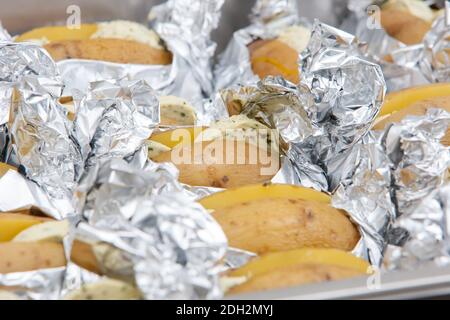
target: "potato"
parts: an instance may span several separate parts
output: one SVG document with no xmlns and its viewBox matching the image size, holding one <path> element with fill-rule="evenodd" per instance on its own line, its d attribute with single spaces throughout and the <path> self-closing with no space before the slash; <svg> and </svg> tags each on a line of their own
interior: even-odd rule
<svg viewBox="0 0 450 320">
<path fill-rule="evenodd" d="M 344 212 L 323 203 L 298 199 L 267 198 L 254 201 L 250 201 L 220 209 L 215 210 L 212 214 L 223 229 L 229 241 L 230 246 L 254 252 L 259 254 L 269 252 L 294 249 L 305 247 L 328 248 L 337 248 L 345 250 L 350 250 L 354 248 L 360 237 L 359 232 L 349 219 Z"/>
<path fill-rule="evenodd" d="M 102 275 L 101 267 L 98 263 L 95 254 L 91 245 L 82 241 L 75 240 L 72 247 L 70 260 L 79 266 L 89 271 Z"/>
<path fill-rule="evenodd" d="M 148 139 L 162 144 L 170 148 L 172 148 L 181 143 L 189 144 L 193 142 L 197 137 L 206 127 L 187 127 L 183 128 L 179 128 L 165 131 L 156 132 Z"/>
<path fill-rule="evenodd" d="M 21 232 L 36 224 L 40 224 L 44 222 L 52 221 L 51 219 L 18 213 L 0 213 L 0 243 L 10 241 L 15 237 Z"/>
<path fill-rule="evenodd" d="M 66 265 L 66 261 L 62 244 L 50 242 L 35 243 L 31 242 L 26 243 L 14 242 L 7 242 L 5 243 L 0 243 L 0 273 L 7 273 L 29 271 L 47 268 L 61 267 Z"/>
<path fill-rule="evenodd" d="M 385 128 L 388 124 L 400 122 L 404 117 L 411 115 L 422 115 L 426 114 L 429 108 L 438 108 L 443 109 L 450 113 L 450 95 L 447 97 L 441 97 L 429 99 L 422 100 L 391 114 L 391 115 L 381 119 L 377 121 L 373 128 L 376 130 L 381 130 Z M 446 146 L 450 146 L 450 126 L 446 132 L 445 136 L 441 139 L 441 143 Z"/>
<path fill-rule="evenodd" d="M 232 294 L 246 292 L 293 286 L 308 283 L 342 279 L 354 276 L 367 274 L 369 265 L 367 261 L 361 259 L 341 250 L 333 249 L 318 249 L 304 248 L 306 249 L 291 250 L 265 254 L 252 260 L 245 265 L 228 273 L 226 277 L 233 279 L 247 278 L 247 281 L 232 288 L 228 293 Z"/>
<path fill-rule="evenodd" d="M 248 46 L 251 62 L 253 72 L 262 79 L 268 76 L 282 76 L 286 79 L 294 83 L 299 83 L 298 56 L 298 52 L 284 43 L 278 40 L 256 40 Z"/>
<path fill-rule="evenodd" d="M 192 144 L 180 144 L 168 152 L 163 153 L 152 159 L 156 162 L 173 162 L 180 171 L 179 180 L 183 183 L 194 186 L 203 186 L 227 188 L 268 181 L 275 175 L 279 168 L 279 154 L 274 152 L 268 155 L 264 149 L 265 160 L 259 156 L 260 150 L 253 146 L 247 143 L 234 141 L 228 145 L 221 139 L 212 141 L 200 142 Z M 217 146 L 223 146 L 222 150 Z M 230 151 L 230 146 L 233 151 Z M 241 157 L 240 161 L 238 155 Z"/>
<path fill-rule="evenodd" d="M 138 289 L 134 286 L 128 283 L 117 280 L 105 278 L 96 282 L 83 285 L 82 287 L 67 294 L 64 298 L 64 300 L 136 300 L 142 298 L 141 294 Z"/>
<path fill-rule="evenodd" d="M 235 294 L 258 291 L 295 286 L 304 284 L 338 280 L 349 278 L 361 275 L 361 273 L 355 270 L 329 265 L 321 265 L 311 264 L 309 265 L 296 265 L 283 268 L 254 277 L 244 283 L 230 289 L 227 293 L 228 295 Z"/>
<path fill-rule="evenodd" d="M 236 188 L 229 189 L 225 191 L 215 193 L 199 200 L 199 203 L 203 205 L 206 209 L 214 210 L 228 207 L 229 206 L 240 204 L 244 202 L 253 201 L 270 198 L 296 199 L 311 200 L 328 204 L 331 202 L 330 196 L 322 192 L 309 188 L 302 187 L 294 185 L 282 184 L 255 184 Z"/>
<path fill-rule="evenodd" d="M 167 65 L 172 63 L 172 54 L 168 51 L 157 49 L 145 44 L 130 40 L 116 39 L 88 39 L 84 40 L 66 40 L 54 41 L 43 46 L 55 61 L 70 59 L 79 59 L 98 60 L 119 63 L 125 63 L 157 65 Z"/>
<path fill-rule="evenodd" d="M 383 114 L 376 121 L 373 128 L 375 130 L 383 130 L 388 124 L 400 122 L 404 118 L 409 115 L 422 115 L 426 114 L 429 108 L 439 108 L 450 112 L 450 84 L 436 84 L 432 85 L 424 86 L 404 90 L 388 95 L 380 113 Z M 448 128 L 445 135 L 441 140 L 441 143 L 446 146 L 450 146 L 450 128 Z M 390 114 L 386 112 L 390 110 Z"/>
<path fill-rule="evenodd" d="M 16 170 L 18 169 L 14 167 L 5 163 L 0 162 L 0 178 L 10 170 L 18 171 Z"/>
<path fill-rule="evenodd" d="M 67 26 L 53 26 L 37 28 L 27 32 L 21 35 L 16 38 L 16 42 L 21 42 L 30 40 L 46 38 L 49 41 L 74 40 L 85 40 L 90 38 L 97 30 L 97 24 L 82 24 L 80 28 L 72 29 L 67 28 Z"/>
</svg>

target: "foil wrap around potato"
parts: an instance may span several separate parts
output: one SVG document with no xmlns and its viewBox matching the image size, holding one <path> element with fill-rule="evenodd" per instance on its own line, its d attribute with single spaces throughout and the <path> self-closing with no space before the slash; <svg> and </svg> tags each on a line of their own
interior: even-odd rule
<svg viewBox="0 0 450 320">
<path fill-rule="evenodd" d="M 382 264 L 385 250 L 389 245 L 395 246 L 395 256 L 402 256 L 402 252 L 407 252 L 413 247 L 408 245 L 409 241 L 414 241 L 414 237 L 419 237 L 439 239 L 440 231 L 433 227 L 427 228 L 427 220 L 439 218 L 442 224 L 447 218 L 442 212 L 433 210 L 415 211 L 417 207 L 426 202 L 429 195 L 449 181 L 450 151 L 448 147 L 444 147 L 440 142 L 449 124 L 449 113 L 439 109 L 430 109 L 425 116 L 408 116 L 399 123 L 389 126 L 383 131 L 372 131 L 357 148 L 356 167 L 352 177 L 342 182 L 333 197 L 332 205 L 346 210 L 358 224 L 362 238 L 353 252 L 357 255 L 367 258 L 371 263 L 378 266 Z M 422 217 L 420 235 L 413 220 Z M 439 256 L 441 252 L 435 251 L 434 255 Z"/>
<path fill-rule="evenodd" d="M 225 255 L 227 247 L 227 240 L 220 226 L 200 204 L 186 197 L 177 181 L 177 176 L 164 164 L 155 166 L 151 164 L 143 169 L 134 166 L 121 159 L 111 159 L 97 170 L 91 172 L 97 175 L 94 179 L 87 177 L 87 185 L 81 184 L 81 191 L 87 190 L 82 214 L 87 220 L 77 226 L 75 237 L 92 244 L 93 247 L 109 245 L 111 250 L 119 250 L 121 257 L 113 261 L 103 260 L 97 256 L 104 275 L 125 280 L 135 284 L 146 299 L 184 299 L 217 298 L 222 294 L 218 286 L 218 273 L 222 271 L 221 260 Z M 67 274 L 68 291 L 73 290 L 84 283 L 83 271 L 72 267 Z"/>
<path fill-rule="evenodd" d="M 164 41 L 167 47 L 173 54 L 173 61 L 171 65 L 152 65 L 122 64 L 100 61 L 72 59 L 59 61 L 57 65 L 66 86 L 64 92 L 65 96 L 73 95 L 74 90 L 86 92 L 90 82 L 115 79 L 144 80 L 160 95 L 173 95 L 184 98 L 195 107 L 199 124 L 207 123 L 211 120 L 204 109 L 203 99 L 208 97 L 212 90 L 212 60 L 215 50 L 216 44 L 210 40 L 210 32 L 217 27 L 220 16 L 220 11 L 224 0 L 170 0 L 165 3 L 154 7 L 150 13 L 149 17 L 154 29 Z"/>
<path fill-rule="evenodd" d="M 364 45 L 358 42 L 354 36 L 315 20 L 308 46 L 300 56 L 300 69 L 302 75 L 298 87 L 280 77 L 268 77 L 254 85 L 225 89 L 220 92 L 222 109 L 231 103 L 239 103 L 242 113 L 263 123 L 273 129 L 277 129 L 282 140 L 289 145 L 284 151 L 288 161 L 284 161 L 280 172 L 273 182 L 292 183 L 330 192 L 336 189 L 341 179 L 345 178 L 352 170 L 351 150 L 369 130 L 381 107 L 386 90 L 382 72 L 379 66 L 364 59 Z"/>
<path fill-rule="evenodd" d="M 353 15 L 344 24 L 346 28 L 354 32 L 357 37 L 368 44 L 368 54 L 378 63 L 382 66 L 388 89 L 388 91 L 395 91 L 418 85 L 437 82 L 446 82 L 450 81 L 450 56 L 448 50 L 450 43 L 450 26 L 446 21 L 445 15 L 438 18 L 434 21 L 431 28 L 427 33 L 421 43 L 414 45 L 407 45 L 388 35 L 381 25 L 380 21 L 376 21 L 377 13 L 369 17 L 367 8 L 375 8 L 379 5 L 380 1 L 363 0 L 350 0 L 348 6 Z M 446 15 L 450 15 L 450 6 L 447 10 Z M 390 56 L 392 61 L 387 61 L 386 56 Z M 438 1 L 428 1 L 430 5 Z"/>
<path fill-rule="evenodd" d="M 231 87 L 237 84 L 248 85 L 256 82 L 259 78 L 253 73 L 249 54 L 248 45 L 258 39 L 270 39 L 275 38 L 282 29 L 292 25 L 301 25 L 309 27 L 311 22 L 298 16 L 297 2 L 294 0 L 257 0 L 253 8 L 250 16 L 251 24 L 246 28 L 236 31 L 227 47 L 220 57 L 218 63 L 215 67 L 214 71 L 215 91 L 222 89 Z"/>
</svg>

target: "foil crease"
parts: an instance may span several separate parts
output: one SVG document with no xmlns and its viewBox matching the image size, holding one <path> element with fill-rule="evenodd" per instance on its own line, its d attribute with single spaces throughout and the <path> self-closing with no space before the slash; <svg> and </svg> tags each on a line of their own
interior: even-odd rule
<svg viewBox="0 0 450 320">
<path fill-rule="evenodd" d="M 143 80 L 128 81 L 124 80 L 105 80 L 91 83 L 88 92 L 80 100 L 75 99 L 76 116 L 74 122 L 72 135 L 79 145 L 85 169 L 91 168 L 97 162 L 116 157 L 123 158 L 133 155 L 144 143 L 158 124 L 160 119 L 159 108 L 159 102 L 153 89 Z"/>
<path fill-rule="evenodd" d="M 447 183 L 433 191 L 430 195 L 422 199 L 422 202 L 412 211 L 403 215 L 395 222 L 394 226 L 399 234 L 406 234 L 405 239 L 401 246 L 389 246 L 386 252 L 384 264 L 387 270 L 412 270 L 432 264 L 440 266 L 445 266 L 450 264 L 450 230 L 448 224 L 448 220 L 450 216 L 450 184 Z"/>
<path fill-rule="evenodd" d="M 355 150 L 359 153 L 356 157 L 357 161 L 352 177 L 342 181 L 339 187 L 333 195 L 333 206 L 346 210 L 354 221 L 358 223 L 362 238 L 353 252 L 359 256 L 366 257 L 373 265 L 382 265 L 384 251 L 390 244 L 401 248 L 409 236 L 407 230 L 397 227 L 398 222 L 414 214 L 415 210 L 428 195 L 448 181 L 448 169 L 450 165 L 450 155 L 449 148 L 440 144 L 440 140 L 443 136 L 449 123 L 449 113 L 439 109 L 429 109 L 425 116 L 408 116 L 399 123 L 389 126 L 383 131 L 370 132 L 358 146 Z"/>
<path fill-rule="evenodd" d="M 78 148 L 70 136 L 71 125 L 67 117 L 67 113 L 57 100 L 62 92 L 62 86 L 56 66 L 46 52 L 41 47 L 30 44 L 20 44 L 6 43 L 0 49 L 3 68 L 0 77 L 6 84 L 7 92 L 12 96 L 3 98 L 6 103 L 1 108 L 9 108 L 9 119 L 7 124 L 13 144 L 4 147 L 9 149 L 4 157 L 6 161 L 11 162 L 17 161 L 27 178 L 37 183 L 45 192 L 63 217 L 73 213 L 72 192 L 79 172 L 82 165 Z"/>
<path fill-rule="evenodd" d="M 419 85 L 436 82 L 447 82 L 450 78 L 450 60 L 449 55 L 445 50 L 449 45 L 449 38 L 450 26 L 445 24 L 445 17 L 437 18 L 421 43 L 414 45 L 407 45 L 388 35 L 381 25 L 379 21 L 375 21 L 375 16 L 369 17 L 366 13 L 367 8 L 372 4 L 377 5 L 377 1 L 356 1 L 350 0 L 348 6 L 349 10 L 354 14 L 344 23 L 354 26 L 349 29 L 354 29 L 356 36 L 361 40 L 367 43 L 368 47 L 368 53 L 371 58 L 382 66 L 387 85 L 388 91 L 397 91 L 406 88 Z M 392 62 L 386 61 L 385 57 L 390 55 Z"/>
<path fill-rule="evenodd" d="M 86 178 L 86 184 L 81 184 L 80 193 L 85 193 L 86 201 L 82 211 L 86 221 L 77 226 L 76 234 L 85 241 L 96 244 L 101 243 L 114 247 L 128 264 L 116 264 L 109 268 L 105 261 L 99 261 L 106 271 L 105 276 L 124 279 L 136 284 L 146 299 L 186 299 L 217 298 L 221 296 L 218 284 L 218 275 L 221 269 L 221 261 L 226 252 L 227 241 L 220 227 L 203 207 L 185 196 L 182 187 L 177 181 L 177 172 L 172 165 L 150 163 L 143 169 L 137 168 L 120 159 L 111 159 L 103 164 L 98 170 L 89 172 L 96 178 Z M 67 275 L 68 292 L 84 284 L 80 271 L 72 267 Z"/>
<path fill-rule="evenodd" d="M 386 91 L 384 79 L 380 67 L 362 58 L 365 46 L 357 41 L 356 37 L 315 20 L 308 48 L 300 55 L 301 81 L 297 86 L 279 77 L 267 77 L 256 85 L 232 88 L 221 91 L 222 105 L 231 106 L 242 113 L 263 123 L 273 129 L 277 129 L 283 142 L 283 154 L 291 163 L 284 162 L 280 172 L 276 177 L 276 181 L 295 181 L 304 186 L 331 192 L 335 190 L 341 180 L 346 178 L 353 169 L 354 161 L 352 149 L 368 132 L 381 107 Z"/>
<path fill-rule="evenodd" d="M 306 20 L 299 17 L 298 13 L 297 2 L 294 0 L 257 0 L 252 10 L 250 17 L 252 23 L 248 26 L 235 32 L 226 49 L 221 55 L 217 64 L 214 69 L 215 91 L 231 87 L 238 84 L 249 85 L 258 81 L 258 76 L 253 73 L 251 65 L 249 52 L 247 46 L 256 39 L 268 39 L 275 38 L 281 30 L 289 26 L 297 24 L 309 27 L 310 23 Z"/>
</svg>

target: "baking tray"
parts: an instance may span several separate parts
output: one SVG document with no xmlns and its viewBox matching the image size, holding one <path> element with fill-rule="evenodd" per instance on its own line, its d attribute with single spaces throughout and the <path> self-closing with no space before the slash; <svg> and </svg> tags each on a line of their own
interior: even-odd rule
<svg viewBox="0 0 450 320">
<path fill-rule="evenodd" d="M 360 278 L 309 285 L 279 290 L 274 290 L 250 294 L 230 296 L 229 299 L 409 299 L 450 296 L 450 267 L 443 268 L 429 267 L 429 268 L 405 272 L 395 272 L 382 274 L 380 288 L 371 290 L 367 285 L 367 278 Z M 7 29 L 14 35 L 39 26 L 62 23 L 67 19 L 66 9 L 70 5 L 78 5 L 81 10 L 82 22 L 90 22 L 117 19 L 127 19 L 145 23 L 149 11 L 152 6 L 165 0 L 36 0 L 0 0 L 0 20 Z M 226 0 L 222 12 L 221 22 L 217 30 L 213 32 L 213 38 L 218 44 L 218 53 L 223 50 L 234 32 L 248 24 L 248 15 L 255 0 Z M 346 0 L 323 0 L 309 1 L 299 1 L 299 10 L 301 15 L 310 18 L 318 18 L 329 24 L 338 26 L 346 16 Z"/>
</svg>

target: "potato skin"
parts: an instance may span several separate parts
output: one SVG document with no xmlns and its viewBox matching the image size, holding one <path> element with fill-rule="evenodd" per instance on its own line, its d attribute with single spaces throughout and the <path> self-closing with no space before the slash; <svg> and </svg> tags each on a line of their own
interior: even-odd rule
<svg viewBox="0 0 450 320">
<path fill-rule="evenodd" d="M 244 283 L 230 289 L 226 294 L 229 295 L 249 292 L 262 291 L 272 289 L 290 287 L 305 284 L 344 279 L 362 275 L 359 271 L 337 266 L 329 265 L 307 264 L 301 264 L 282 268 L 253 277 Z"/>
<path fill-rule="evenodd" d="M 268 181 L 275 175 L 279 167 L 279 154 L 272 154 L 274 161 L 277 161 L 275 171 L 270 175 L 262 174 L 261 169 L 268 166 L 258 161 L 254 164 L 249 164 L 250 155 L 249 144 L 245 143 L 245 159 L 244 164 L 238 164 L 237 157 L 237 151 L 235 151 L 235 157 L 230 162 L 221 160 L 226 159 L 227 151 L 227 146 L 223 148 L 222 153 L 213 154 L 205 151 L 208 146 L 214 147 L 212 144 L 216 141 L 199 142 L 194 144 L 184 145 L 179 145 L 172 150 L 161 154 L 152 159 L 156 162 L 174 162 L 173 155 L 179 154 L 182 156 L 189 155 L 189 159 L 194 159 L 189 163 L 174 163 L 180 172 L 179 179 L 182 183 L 194 186 L 205 186 L 225 188 L 236 187 L 249 184 L 260 183 Z M 239 142 L 234 142 L 235 150 L 238 150 L 237 143 Z M 204 152 L 195 152 L 196 148 Z M 211 154 L 210 158 L 207 154 Z"/>
<path fill-rule="evenodd" d="M 61 267 L 66 265 L 66 261 L 62 244 L 50 242 L 43 242 L 39 243 L 29 242 L 9 242 L 5 243 L 0 243 L 0 274 L 5 273 L 29 271 L 47 268 Z"/>
<path fill-rule="evenodd" d="M 360 237 L 359 232 L 343 211 L 334 208 L 324 203 L 295 199 L 269 198 L 246 202 L 240 204 L 216 210 L 212 214 L 223 229 L 229 241 L 230 246 L 261 254 L 269 252 L 289 250 L 306 247 L 319 248 L 334 248 L 348 251 L 354 248 Z"/>
<path fill-rule="evenodd" d="M 419 18 L 415 16 L 407 11 L 403 10 L 386 9 L 381 11 L 381 23 L 386 32 L 392 37 L 408 45 L 420 43 L 423 39 L 426 33 L 431 28 L 431 24 L 426 21 Z"/>
<path fill-rule="evenodd" d="M 280 41 L 276 40 L 260 40 L 255 41 L 248 46 L 253 72 L 263 79 L 268 76 L 282 76 L 286 79 L 294 83 L 299 83 L 298 59 L 298 55 L 297 51 Z M 271 61 L 277 62 L 276 64 L 269 62 Z"/>
<path fill-rule="evenodd" d="M 450 112 L 450 95 L 446 97 L 438 97 L 429 99 L 425 99 L 417 102 L 409 106 L 398 111 L 394 112 L 389 116 L 379 121 L 374 125 L 373 129 L 378 130 L 383 130 L 388 124 L 400 122 L 404 118 L 409 115 L 418 115 L 418 116 L 426 114 L 429 108 L 438 108 L 446 110 L 448 112 Z M 446 146 L 450 146 L 450 127 L 448 127 L 445 136 L 441 139 L 441 143 Z"/>
<path fill-rule="evenodd" d="M 157 49 L 135 41 L 118 39 L 88 39 L 84 40 L 72 40 L 54 41 L 43 46 L 56 61 L 67 59 L 78 59 L 99 60 L 120 63 L 149 64 L 166 65 L 172 63 L 172 54 L 168 51 Z"/>
</svg>

